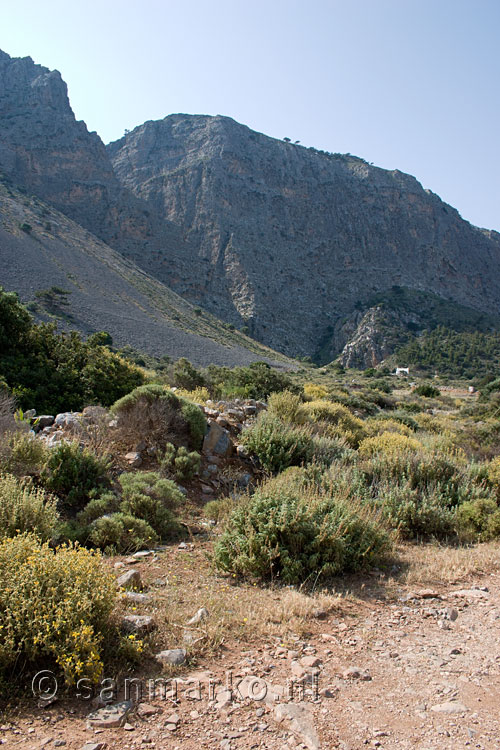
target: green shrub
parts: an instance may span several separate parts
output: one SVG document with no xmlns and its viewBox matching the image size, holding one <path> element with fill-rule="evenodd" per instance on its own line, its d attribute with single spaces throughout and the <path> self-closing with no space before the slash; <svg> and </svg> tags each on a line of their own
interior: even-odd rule
<svg viewBox="0 0 500 750">
<path fill-rule="evenodd" d="M 362 456 L 374 456 L 379 455 L 385 457 L 394 457 L 404 455 L 406 456 L 422 448 L 422 444 L 417 440 L 406 435 L 387 431 L 372 437 L 365 438 L 359 445 L 359 454 Z"/>
<path fill-rule="evenodd" d="M 78 513 L 76 520 L 82 526 L 87 526 L 100 517 L 114 512 L 118 510 L 119 500 L 111 491 L 91 500 L 86 505 L 84 509 Z"/>
<path fill-rule="evenodd" d="M 7 473 L 13 474 L 19 477 L 26 476 L 38 476 L 41 472 L 47 460 L 48 455 L 48 450 L 42 441 L 34 438 L 29 432 L 18 431 L 8 433 L 2 437 L 0 444 L 0 471 Z"/>
<path fill-rule="evenodd" d="M 46 494 L 44 490 L 22 482 L 12 475 L 0 475 L 0 539 L 15 536 L 20 533 L 32 532 L 43 540 L 49 540 L 56 532 L 59 520 L 59 515 L 57 511 L 55 498 Z"/>
<path fill-rule="evenodd" d="M 180 358 L 175 364 L 173 368 L 173 385 L 179 388 L 187 390 L 192 390 L 203 387 L 207 384 L 201 372 L 197 370 L 186 358 Z"/>
<path fill-rule="evenodd" d="M 181 403 L 181 412 L 188 425 L 191 439 L 191 444 L 196 448 L 200 448 L 207 429 L 207 423 L 204 414 L 198 405 L 184 399 L 180 399 Z"/>
<path fill-rule="evenodd" d="M 238 500 L 233 497 L 224 497 L 219 499 L 210 501 L 206 503 L 203 509 L 203 513 L 207 518 L 216 522 L 217 523 L 223 522 L 230 514 L 234 509 L 238 503 Z"/>
<path fill-rule="evenodd" d="M 94 340 L 84 341 L 77 332 L 58 333 L 55 324 L 44 324 L 36 325 L 28 311 L 20 302 L 16 294 L 4 292 L 0 287 L 0 370 L 2 376 L 21 408 L 30 408 L 34 406 L 42 413 L 57 413 L 57 411 L 78 410 L 91 403 L 99 403 L 104 406 L 108 406 L 121 396 L 144 381 L 144 374 L 137 368 Z"/>
<path fill-rule="evenodd" d="M 173 444 L 167 443 L 164 454 L 160 461 L 160 466 L 163 472 L 168 473 L 172 473 L 178 481 L 183 481 L 191 479 L 199 470 L 201 462 L 201 457 L 199 453 L 195 452 L 189 452 L 186 448 L 182 446 L 176 449 Z"/>
<path fill-rule="evenodd" d="M 289 585 L 337 574 L 372 564 L 390 545 L 388 535 L 364 508 L 345 502 L 344 498 L 328 496 L 311 490 L 268 488 L 264 487 L 233 510 L 223 534 L 214 549 L 215 564 L 223 571 L 266 580 L 278 579 Z"/>
<path fill-rule="evenodd" d="M 138 518 L 147 522 L 157 535 L 163 539 L 180 529 L 171 510 L 184 501 L 184 497 L 173 481 L 162 478 L 155 472 L 138 472 L 136 473 L 124 473 L 118 478 L 122 489 L 122 501 L 119 508 L 122 513 Z"/>
<path fill-rule="evenodd" d="M 471 540 L 487 541 L 496 538 L 500 535 L 500 509 L 495 501 L 491 498 L 481 498 L 473 501 L 465 502 L 458 508 L 457 515 L 458 529 L 461 535 Z"/>
<path fill-rule="evenodd" d="M 147 522 L 132 515 L 121 512 L 117 512 L 97 519 L 90 526 L 89 540 L 92 545 L 106 551 L 122 553 L 134 552 L 141 549 L 147 549 L 159 541 L 158 536 Z"/>
<path fill-rule="evenodd" d="M 0 543 L 0 672 L 8 685 L 8 678 L 18 674 L 24 665 L 29 665 L 34 674 L 37 664 L 44 668 L 53 664 L 61 669 L 68 683 L 73 683 L 82 676 L 97 682 L 102 672 L 102 643 L 109 640 L 108 629 L 110 616 L 115 603 L 116 593 L 114 577 L 105 570 L 98 556 L 82 548 L 62 547 L 54 550 L 31 535 L 21 535 Z"/>
<path fill-rule="evenodd" d="M 242 433 L 242 442 L 251 454 L 257 456 L 263 468 L 270 472 L 278 472 L 290 466 L 306 463 L 312 459 L 313 443 L 311 435 L 307 432 L 300 428 L 294 428 L 287 425 L 274 415 L 262 412 L 255 423 Z"/>
<path fill-rule="evenodd" d="M 87 448 L 82 448 L 75 442 L 70 443 L 62 442 L 50 450 L 47 461 L 41 475 L 41 481 L 44 487 L 58 496 L 68 509 L 76 509 L 82 506 L 88 501 L 90 494 L 109 485 L 109 459 L 99 457 Z"/>
<path fill-rule="evenodd" d="M 417 538 L 426 539 L 433 537 L 447 537 L 454 534 L 456 529 L 456 507 L 450 506 L 449 499 L 446 494 L 441 492 L 439 487 L 420 489 L 410 487 L 409 482 L 400 484 L 388 484 L 379 488 L 378 499 L 384 518 L 389 525 L 399 533 L 402 538 L 411 539 Z"/>
<path fill-rule="evenodd" d="M 429 384 L 422 384 L 415 388 L 414 393 L 424 397 L 435 398 L 440 396 L 440 390 L 437 388 Z"/>
</svg>

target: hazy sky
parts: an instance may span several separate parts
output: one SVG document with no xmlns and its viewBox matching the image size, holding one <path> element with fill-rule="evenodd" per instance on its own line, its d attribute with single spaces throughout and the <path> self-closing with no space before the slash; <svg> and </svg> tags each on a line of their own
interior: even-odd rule
<svg viewBox="0 0 500 750">
<path fill-rule="evenodd" d="M 478 225 L 500 230 L 500 0 L 141 0 L 13 0 L 2 0 L 0 48 L 14 56 L 31 56 L 36 62 L 60 71 L 68 86 L 74 113 L 107 142 L 123 135 L 124 129 L 177 112 L 227 115 L 261 132 L 280 138 L 285 136 L 325 150 L 357 154 L 379 166 L 407 171 L 459 210 L 463 217 Z"/>
</svg>

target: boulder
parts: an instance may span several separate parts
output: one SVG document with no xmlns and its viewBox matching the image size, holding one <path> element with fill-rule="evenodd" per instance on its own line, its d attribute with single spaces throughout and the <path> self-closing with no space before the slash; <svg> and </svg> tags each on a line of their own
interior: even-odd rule
<svg viewBox="0 0 500 750">
<path fill-rule="evenodd" d="M 87 718 L 87 724 L 88 728 L 110 728 L 123 726 L 125 724 L 127 717 L 133 706 L 132 701 L 122 701 L 122 702 L 103 707 L 92 713 Z"/>
<path fill-rule="evenodd" d="M 126 589 L 126 588 L 141 589 L 143 588 L 140 573 L 137 569 L 130 569 L 119 577 L 116 582 L 118 587 Z"/>
<path fill-rule="evenodd" d="M 233 451 L 233 445 L 228 431 L 216 422 L 210 422 L 208 431 L 204 439 L 203 446 L 203 453 L 206 455 L 214 454 L 226 457 L 230 456 Z"/>
<path fill-rule="evenodd" d="M 142 635 L 152 631 L 156 626 L 152 617 L 143 615 L 127 615 L 122 618 L 121 624 L 121 628 L 125 633 Z"/>
<path fill-rule="evenodd" d="M 186 660 L 187 654 L 186 649 L 173 649 L 165 650 L 160 652 L 155 656 L 156 660 L 164 664 L 172 666 L 178 666 L 184 664 Z"/>
</svg>

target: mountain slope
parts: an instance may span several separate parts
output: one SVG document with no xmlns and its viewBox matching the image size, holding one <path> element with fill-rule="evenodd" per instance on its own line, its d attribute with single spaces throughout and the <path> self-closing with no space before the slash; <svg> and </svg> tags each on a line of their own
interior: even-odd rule
<svg viewBox="0 0 500 750">
<path fill-rule="evenodd" d="M 65 292 L 61 302 L 48 307 L 49 316 L 38 307 L 44 319 L 54 319 L 65 328 L 74 328 L 88 334 L 101 330 L 109 331 L 117 345 L 129 345 L 137 350 L 158 356 L 167 355 L 175 359 L 184 356 L 196 364 L 240 365 L 263 359 L 282 367 L 292 366 L 288 360 L 236 331 L 231 331 L 214 317 L 197 309 L 162 284 L 145 273 L 72 220 L 40 200 L 20 193 L 4 178 L 0 185 L 0 283 L 8 290 L 18 291 L 23 302 L 36 302 L 38 293 L 46 292 L 54 287 Z"/>
<path fill-rule="evenodd" d="M 84 122 L 76 120 L 69 102 L 67 88 L 59 72 L 35 64 L 31 58 L 13 58 L 0 50 L 0 170 L 11 178 L 14 184 L 38 196 L 58 209 L 126 256 L 142 259 L 142 267 L 147 269 L 149 260 L 162 254 L 170 255 L 182 249 L 184 241 L 177 227 L 156 216 L 144 202 L 122 187 L 117 179 L 103 143 L 95 132 L 89 133 Z"/>
<path fill-rule="evenodd" d="M 120 183 L 153 206 L 156 213 L 182 228 L 189 245 L 184 256 L 166 265 L 152 262 L 150 270 L 182 295 L 235 324 L 246 324 L 253 336 L 286 353 L 311 354 L 356 306 L 367 307 L 370 298 L 396 285 L 432 293 L 482 311 L 500 312 L 500 235 L 471 226 L 437 196 L 423 189 L 416 179 L 400 172 L 378 169 L 351 155 L 330 154 L 265 137 L 226 117 L 172 115 L 162 120 L 143 124 L 107 148 Z"/>
</svg>

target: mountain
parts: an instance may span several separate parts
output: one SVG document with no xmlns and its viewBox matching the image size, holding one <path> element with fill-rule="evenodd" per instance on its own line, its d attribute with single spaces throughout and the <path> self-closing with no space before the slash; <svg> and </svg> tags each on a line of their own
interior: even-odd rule
<svg viewBox="0 0 500 750">
<path fill-rule="evenodd" d="M 183 246 L 182 238 L 177 238 L 177 228 L 156 217 L 145 203 L 120 186 L 103 143 L 95 133 L 89 133 L 84 123 L 76 121 L 68 100 L 66 86 L 59 73 L 35 64 L 30 58 L 16 59 L 0 51 L 0 282 L 6 289 L 18 291 L 23 301 L 30 302 L 38 317 L 57 320 L 62 327 L 78 329 L 86 334 L 106 329 L 118 345 L 129 345 L 140 351 L 160 356 L 188 357 L 196 364 L 240 365 L 263 359 L 281 366 L 290 366 L 286 359 L 197 308 L 136 266 L 127 256 L 154 256 L 155 248 L 167 253 L 171 242 L 177 250 Z M 55 287 L 69 293 L 44 308 L 42 304 L 43 294 Z"/>
<path fill-rule="evenodd" d="M 76 300 L 72 320 L 83 330 L 114 326 L 115 335 L 149 351 L 179 352 L 179 330 L 217 340 L 217 346 L 236 347 L 226 361 L 257 356 L 277 357 L 266 346 L 290 356 L 311 356 L 320 362 L 332 360 L 355 338 L 343 360 L 371 366 L 400 340 L 398 325 L 421 331 L 436 305 L 479 312 L 498 322 L 500 314 L 500 234 L 471 226 L 453 209 L 407 174 L 376 168 L 358 157 L 324 152 L 261 135 L 227 117 L 177 114 L 155 122 L 147 122 L 108 146 L 73 115 L 62 76 L 25 58 L 17 59 L 0 51 L 0 170 L 12 195 L 0 207 L 7 215 L 2 228 L 0 251 L 5 262 L 0 282 L 12 288 L 16 283 L 25 298 L 77 276 L 79 264 L 86 268 L 88 293 L 85 304 L 74 288 L 67 301 Z M 133 322 L 103 285 L 111 266 L 129 285 L 123 295 L 136 311 L 144 308 L 142 281 L 154 298 L 156 326 L 173 325 L 177 333 L 138 334 L 146 324 Z M 419 295 L 417 309 L 389 315 L 375 312 L 381 296 L 389 302 L 399 289 L 409 297 Z M 200 364 L 224 360 L 225 352 L 194 347 L 193 359 Z M 55 239 L 43 226 L 39 211 L 56 211 L 61 234 Z M 34 249 L 40 245 L 53 255 L 46 269 Z M 36 228 L 30 235 L 16 227 L 15 216 Z M 234 326 L 261 342 L 264 348 L 230 329 Z M 44 204 L 24 205 L 23 192 Z M 108 281 L 112 290 L 117 282 L 116 275 Z M 436 326 L 445 323 L 434 314 Z"/>
<path fill-rule="evenodd" d="M 111 334 L 116 345 L 133 347 L 137 351 L 159 356 L 167 355 L 175 359 L 185 356 L 197 365 L 215 364 L 231 366 L 247 364 L 257 360 L 265 360 L 279 367 L 290 368 L 291 362 L 235 330 L 231 330 L 219 320 L 197 308 L 151 277 L 75 222 L 38 198 L 19 193 L 6 177 L 0 178 L 0 252 L 1 262 L 0 283 L 8 290 L 16 290 L 38 318 L 57 322 L 61 328 L 80 330 L 87 335 L 104 329 Z"/>
<path fill-rule="evenodd" d="M 367 309 L 374 294 L 389 293 L 393 286 L 430 293 L 485 312 L 500 312 L 500 234 L 472 227 L 452 208 L 406 173 L 379 169 L 354 156 L 322 152 L 259 134 L 227 117 L 176 115 L 143 124 L 106 148 L 121 184 L 146 201 L 164 218 L 182 228 L 189 248 L 181 263 L 153 264 L 151 272 L 181 294 L 236 325 L 246 325 L 252 336 L 288 354 L 315 355 L 330 337 L 332 345 L 340 323 L 357 309 Z"/>
</svg>

